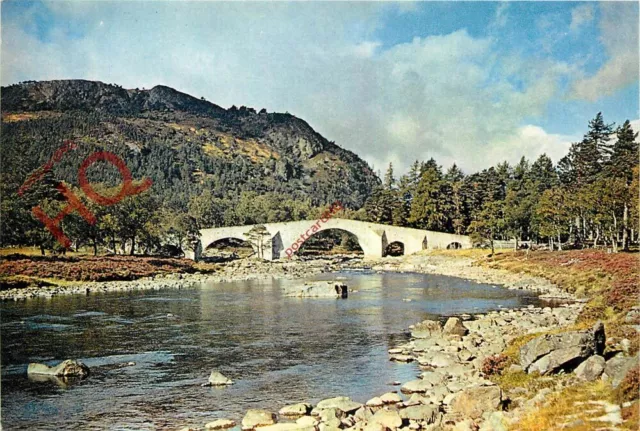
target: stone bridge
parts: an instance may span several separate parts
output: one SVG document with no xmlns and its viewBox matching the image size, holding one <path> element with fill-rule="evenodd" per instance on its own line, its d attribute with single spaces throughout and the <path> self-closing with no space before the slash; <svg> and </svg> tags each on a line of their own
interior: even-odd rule
<svg viewBox="0 0 640 431">
<path fill-rule="evenodd" d="M 269 234 L 264 236 L 262 255 L 264 259 L 271 260 L 288 257 L 296 252 L 304 241 L 317 232 L 333 229 L 337 229 L 351 233 L 355 236 L 366 257 L 383 258 L 388 245 L 398 241 L 404 248 L 404 254 L 412 254 L 424 249 L 467 248 L 472 248 L 472 243 L 468 236 L 394 226 L 336 218 L 330 218 L 323 222 L 316 220 L 309 220 L 289 222 L 204 229 L 200 231 L 200 242 L 195 252 L 188 253 L 187 257 L 198 260 L 202 250 L 218 241 L 232 238 L 244 241 L 249 240 L 245 234 L 255 226 L 264 226 Z M 257 245 L 252 244 L 255 250 Z"/>
</svg>

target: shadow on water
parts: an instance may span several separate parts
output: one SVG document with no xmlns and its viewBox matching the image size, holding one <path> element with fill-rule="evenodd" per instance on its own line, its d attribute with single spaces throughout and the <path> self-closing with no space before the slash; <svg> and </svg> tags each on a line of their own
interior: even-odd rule
<svg viewBox="0 0 640 431">
<path fill-rule="evenodd" d="M 247 408 L 262 407 L 276 411 L 285 404 L 303 401 L 316 402 L 322 398 L 344 394 L 364 403 L 369 397 L 393 390 L 389 383 L 414 379 L 417 365 L 390 363 L 386 350 L 408 339 L 408 326 L 424 319 L 463 313 L 476 313 L 537 303 L 537 299 L 522 292 L 505 290 L 450 277 L 415 274 L 377 274 L 358 271 L 321 275 L 313 279 L 339 279 L 350 287 L 349 299 L 293 298 L 282 296 L 282 288 L 303 282 L 291 280 L 258 280 L 204 285 L 191 289 L 125 292 L 60 297 L 2 304 L 2 401 L 3 425 L 8 429 L 50 429 L 53 422 L 56 429 L 176 429 L 187 424 L 201 425 L 220 416 L 240 420 Z M 25 375 L 28 362 L 55 363 L 67 358 L 80 359 L 91 368 L 91 376 L 84 381 L 34 381 Z M 200 387 L 214 368 L 236 381 L 234 385 L 224 388 Z"/>
</svg>

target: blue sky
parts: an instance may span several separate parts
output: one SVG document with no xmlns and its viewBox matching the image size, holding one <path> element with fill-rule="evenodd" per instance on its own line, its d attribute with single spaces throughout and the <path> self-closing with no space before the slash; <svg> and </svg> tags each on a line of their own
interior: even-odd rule
<svg viewBox="0 0 640 431">
<path fill-rule="evenodd" d="M 293 114 L 303 118 L 327 138 L 355 152 L 382 171 L 390 161 L 402 172 L 413 160 L 434 157 L 446 167 L 455 161 L 469 172 L 506 160 L 514 163 L 522 154 L 532 159 L 545 152 L 557 161 L 586 130 L 587 121 L 602 110 L 608 122 L 640 119 L 638 100 L 638 4 L 634 2 L 400 2 L 266 2 L 256 3 L 120 1 L 64 2 L 4 1 L 2 6 L 2 85 L 28 80 L 81 78 L 119 84 L 127 88 L 148 88 L 162 83 L 226 107 L 244 105 Z"/>
</svg>

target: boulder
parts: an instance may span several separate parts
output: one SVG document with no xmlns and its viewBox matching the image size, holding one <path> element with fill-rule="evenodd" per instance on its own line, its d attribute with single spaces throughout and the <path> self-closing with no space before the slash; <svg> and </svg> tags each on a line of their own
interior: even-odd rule
<svg viewBox="0 0 640 431">
<path fill-rule="evenodd" d="M 327 408 L 320 411 L 319 416 L 319 421 L 327 426 L 338 428 L 341 424 L 341 420 L 344 416 L 344 412 L 335 408 Z"/>
<path fill-rule="evenodd" d="M 583 380 L 590 381 L 594 381 L 600 377 L 604 371 L 605 367 L 605 359 L 601 356 L 595 355 L 590 357 L 580 364 L 574 371 L 577 377 Z"/>
<path fill-rule="evenodd" d="M 390 358 L 391 361 L 400 362 L 411 362 L 414 360 L 413 356 L 400 354 L 394 354 L 396 355 L 392 355 Z"/>
<path fill-rule="evenodd" d="M 308 426 L 315 427 L 318 423 L 318 422 L 314 417 L 308 416 L 302 416 L 296 420 L 296 423 L 303 426 Z"/>
<path fill-rule="evenodd" d="M 369 422 L 381 424 L 385 429 L 394 430 L 402 426 L 402 419 L 399 414 L 397 410 L 388 410 L 384 408 L 374 413 Z"/>
<path fill-rule="evenodd" d="M 224 386 L 233 384 L 233 381 L 217 371 L 212 371 L 209 377 L 208 381 L 209 385 L 216 386 Z"/>
<path fill-rule="evenodd" d="M 451 334 L 455 335 L 464 336 L 468 333 L 468 329 L 464 326 L 459 318 L 455 317 L 450 317 L 447 321 L 444 326 L 443 331 L 444 334 Z"/>
<path fill-rule="evenodd" d="M 604 371 L 602 375 L 603 380 L 609 381 L 614 388 L 618 387 L 626 375 L 634 366 L 638 365 L 639 361 L 639 357 L 625 357 L 620 355 L 610 359 L 606 363 Z"/>
<path fill-rule="evenodd" d="M 316 409 L 320 410 L 324 409 L 333 408 L 337 409 L 345 413 L 349 413 L 353 412 L 362 407 L 362 404 L 354 401 L 347 397 L 337 397 L 333 398 L 327 399 L 321 401 L 316 405 Z"/>
<path fill-rule="evenodd" d="M 428 338 L 441 335 L 442 331 L 442 327 L 440 322 L 431 320 L 425 320 L 415 326 L 411 333 L 411 337 L 420 339 L 424 338 Z"/>
<path fill-rule="evenodd" d="M 428 424 L 434 423 L 436 419 L 439 412 L 438 406 L 434 405 L 415 405 L 403 409 L 399 411 L 400 417 L 403 419 L 418 421 L 424 421 Z"/>
<path fill-rule="evenodd" d="M 402 402 L 402 397 L 398 394 L 394 392 L 388 392 L 379 397 L 384 404 L 394 404 Z"/>
<path fill-rule="evenodd" d="M 368 421 L 373 415 L 373 412 L 371 408 L 363 406 L 356 411 L 353 416 L 358 422 L 364 421 Z"/>
<path fill-rule="evenodd" d="M 32 363 L 28 364 L 27 375 L 41 375 L 61 377 L 78 377 L 83 379 L 87 377 L 90 371 L 88 367 L 81 362 L 74 360 L 65 360 L 55 366 L 50 367 L 44 364 Z"/>
<path fill-rule="evenodd" d="M 497 386 L 472 386 L 459 393 L 453 400 L 451 404 L 450 412 L 458 414 L 465 418 L 478 419 L 482 417 L 483 413 L 501 409 L 503 403 L 502 398 L 502 390 Z"/>
<path fill-rule="evenodd" d="M 430 350 L 433 346 L 436 346 L 436 339 L 434 338 L 421 338 L 423 339 L 418 339 L 414 341 L 414 345 L 413 350 L 415 352 L 422 352 Z"/>
<path fill-rule="evenodd" d="M 380 407 L 384 405 L 384 403 L 380 397 L 375 397 L 365 402 L 366 406 L 373 407 Z"/>
<path fill-rule="evenodd" d="M 273 425 L 263 426 L 259 427 L 260 431 L 315 431 L 315 426 L 303 425 L 296 423 L 278 423 Z"/>
<path fill-rule="evenodd" d="M 435 353 L 428 361 L 429 365 L 436 367 L 448 367 L 456 363 L 457 357 L 449 353 Z"/>
<path fill-rule="evenodd" d="M 434 385 L 432 383 L 426 380 L 416 380 L 410 381 L 406 383 L 400 388 L 403 393 L 424 393 Z"/>
<path fill-rule="evenodd" d="M 226 419 L 218 419 L 216 420 L 205 424 L 205 429 L 208 430 L 217 430 L 235 427 L 236 426 L 236 422 L 232 420 Z"/>
<path fill-rule="evenodd" d="M 287 406 L 286 406 L 279 410 L 279 414 L 283 416 L 302 416 L 308 414 L 311 410 L 312 406 L 307 403 L 299 403 Z"/>
<path fill-rule="evenodd" d="M 242 429 L 245 430 L 255 429 L 257 427 L 262 427 L 275 424 L 276 420 L 275 414 L 263 409 L 249 409 L 245 415 L 242 421 Z"/>
<path fill-rule="evenodd" d="M 574 331 L 557 334 L 546 334 L 535 338 L 523 346 L 520 350 L 520 364 L 527 373 L 537 371 L 543 374 L 553 373 L 562 370 L 569 371 L 573 369 L 588 357 L 594 354 L 601 355 L 604 349 L 605 332 L 603 323 L 599 322 L 592 329 L 584 331 Z"/>
<path fill-rule="evenodd" d="M 348 298 L 348 289 L 346 285 L 341 282 L 335 281 L 319 281 L 315 282 L 308 282 L 301 286 L 289 287 L 285 288 L 284 296 L 293 297 L 323 297 L 344 298 Z"/>
</svg>

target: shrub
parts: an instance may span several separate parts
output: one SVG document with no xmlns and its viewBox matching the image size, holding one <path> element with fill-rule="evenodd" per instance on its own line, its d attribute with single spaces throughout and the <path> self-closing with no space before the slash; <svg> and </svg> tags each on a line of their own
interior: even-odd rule
<svg viewBox="0 0 640 431">
<path fill-rule="evenodd" d="M 488 357 L 484 359 L 482 366 L 482 371 L 486 376 L 493 375 L 497 375 L 501 374 L 508 365 L 510 361 L 508 356 L 501 354 L 497 354 Z"/>
<path fill-rule="evenodd" d="M 614 392 L 615 401 L 620 404 L 638 399 L 640 390 L 640 366 L 637 366 L 628 372 L 620 384 Z"/>
</svg>

